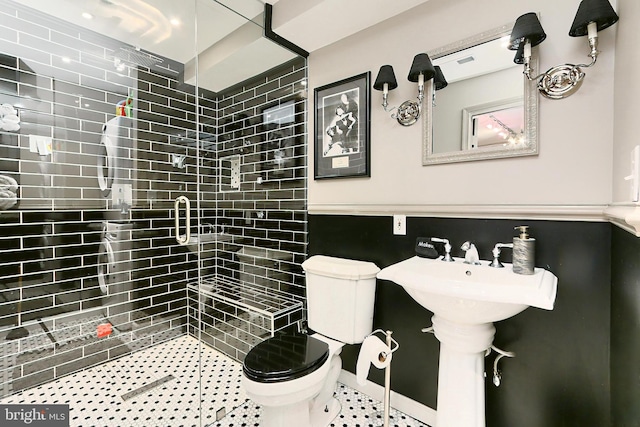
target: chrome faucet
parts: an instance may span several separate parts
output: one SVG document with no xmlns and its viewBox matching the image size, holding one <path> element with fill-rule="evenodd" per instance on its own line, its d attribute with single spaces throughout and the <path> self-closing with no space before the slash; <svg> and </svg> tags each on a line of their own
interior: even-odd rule
<svg viewBox="0 0 640 427">
<path fill-rule="evenodd" d="M 500 262 L 499 257 L 501 252 L 501 248 L 509 248 L 513 249 L 513 244 L 511 243 L 506 244 L 504 243 L 496 243 L 492 252 L 494 258 L 493 261 L 488 265 L 491 267 L 499 268 L 503 268 L 505 266 Z"/>
<path fill-rule="evenodd" d="M 209 223 L 202 223 L 201 226 L 203 228 L 203 232 L 205 233 L 209 233 L 209 234 L 214 232 L 214 228 L 213 224 Z"/>
<path fill-rule="evenodd" d="M 451 251 L 452 247 L 448 239 L 445 239 L 433 237 L 431 239 L 432 242 L 444 243 L 445 254 L 442 259 L 442 261 L 453 262 L 454 260 L 451 256 Z"/>
<path fill-rule="evenodd" d="M 477 249 L 473 243 L 467 241 L 462 244 L 461 249 L 465 251 L 465 259 L 464 263 L 476 265 L 480 265 L 479 257 Z"/>
</svg>

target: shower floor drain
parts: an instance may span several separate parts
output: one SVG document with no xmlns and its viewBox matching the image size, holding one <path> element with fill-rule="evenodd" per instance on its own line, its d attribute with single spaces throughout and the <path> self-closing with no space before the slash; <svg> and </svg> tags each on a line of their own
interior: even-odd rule
<svg viewBox="0 0 640 427">
<path fill-rule="evenodd" d="M 136 389 L 126 393 L 121 396 L 124 401 L 128 400 L 149 390 L 170 381 L 174 379 L 173 375 L 168 375 L 166 376 Z"/>
</svg>

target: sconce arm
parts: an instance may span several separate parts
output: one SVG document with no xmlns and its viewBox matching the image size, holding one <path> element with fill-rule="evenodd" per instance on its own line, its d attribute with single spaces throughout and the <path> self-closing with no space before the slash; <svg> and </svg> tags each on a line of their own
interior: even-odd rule
<svg viewBox="0 0 640 427">
<path fill-rule="evenodd" d="M 538 88 L 542 95 L 550 99 L 562 99 L 576 92 L 582 84 L 585 74 L 581 69 L 591 67 L 596 64 L 597 58 L 600 52 L 598 50 L 598 36 L 589 37 L 590 52 L 588 55 L 591 59 L 590 64 L 565 64 L 554 66 L 545 72 L 533 77 L 531 75 L 533 70 L 530 65 L 530 57 L 525 57 L 524 68 L 523 73 L 529 81 L 537 81 Z"/>
<path fill-rule="evenodd" d="M 409 126 L 416 123 L 422 111 L 422 106 L 425 91 L 424 86 L 425 80 L 433 79 L 436 71 L 432 65 L 428 55 L 423 53 L 415 56 L 408 78 L 409 81 L 418 83 L 418 92 L 417 101 L 408 100 L 404 102 L 398 107 L 393 107 L 389 108 L 388 97 L 388 92 L 396 88 L 397 84 L 391 65 L 383 65 L 380 69 L 376 81 L 373 85 L 374 89 L 383 91 L 383 99 L 382 106 L 385 112 L 389 112 L 392 118 L 397 120 L 400 125 Z"/>
<path fill-rule="evenodd" d="M 586 67 L 590 67 L 594 65 L 600 52 L 598 50 L 598 36 L 596 35 L 588 38 L 590 48 L 590 52 L 588 56 L 592 59 L 591 63 L 587 65 L 583 64 L 579 66 Z"/>
</svg>

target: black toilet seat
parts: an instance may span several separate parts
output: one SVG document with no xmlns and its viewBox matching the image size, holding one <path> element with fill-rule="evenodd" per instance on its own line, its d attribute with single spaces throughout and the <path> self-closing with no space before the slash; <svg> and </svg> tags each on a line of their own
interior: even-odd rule
<svg viewBox="0 0 640 427">
<path fill-rule="evenodd" d="M 251 380 L 263 383 L 269 383 L 289 381 L 302 377 L 316 370 L 323 365 L 329 356 L 329 344 L 305 334 L 293 332 L 277 333 L 272 337 L 258 344 L 250 350 L 244 360 L 243 367 L 244 374 Z"/>
</svg>

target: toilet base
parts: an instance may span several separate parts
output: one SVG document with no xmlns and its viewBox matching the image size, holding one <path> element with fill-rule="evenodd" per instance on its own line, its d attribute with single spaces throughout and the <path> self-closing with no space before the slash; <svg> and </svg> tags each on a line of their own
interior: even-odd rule
<svg viewBox="0 0 640 427">
<path fill-rule="evenodd" d="M 311 426 L 308 405 L 308 401 L 305 401 L 290 405 L 274 407 L 265 406 L 261 406 L 262 412 L 259 426 L 264 427 L 301 426 Z"/>
<path fill-rule="evenodd" d="M 312 411 L 310 415 L 311 421 L 311 427 L 325 427 L 330 425 L 331 421 L 339 415 L 341 411 L 341 405 L 339 401 L 334 397 L 332 397 L 325 408 L 320 409 L 316 411 Z"/>
<path fill-rule="evenodd" d="M 260 423 L 261 427 L 279 427 L 286 426 L 309 427 L 325 427 L 329 425 L 334 418 L 338 416 L 341 411 L 341 406 L 339 402 L 336 398 L 331 398 L 324 408 L 320 408 L 316 411 L 309 411 L 309 402 L 307 401 L 285 406 L 271 407 L 261 406 L 262 414 Z"/>
</svg>

